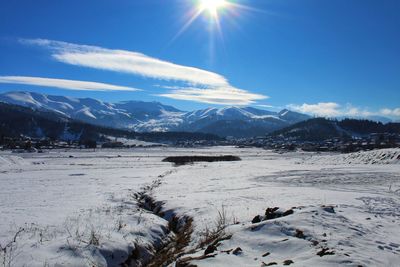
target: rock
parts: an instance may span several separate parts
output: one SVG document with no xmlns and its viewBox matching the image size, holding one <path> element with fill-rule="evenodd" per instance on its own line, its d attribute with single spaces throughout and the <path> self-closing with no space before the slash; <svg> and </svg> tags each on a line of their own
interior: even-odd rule
<svg viewBox="0 0 400 267">
<path fill-rule="evenodd" d="M 290 265 L 294 263 L 292 260 L 285 260 L 283 263 L 283 265 Z"/>
<path fill-rule="evenodd" d="M 303 231 L 299 230 L 300 229 L 296 229 L 295 237 L 303 239 L 305 239 L 305 235 L 304 235 Z"/>
<path fill-rule="evenodd" d="M 273 219 L 277 217 L 280 217 L 280 215 L 279 215 L 275 212 L 279 210 L 278 206 L 273 208 L 267 208 L 265 213 L 266 219 L 267 220 Z"/>
<path fill-rule="evenodd" d="M 212 253 L 216 251 L 218 249 L 213 245 L 209 245 L 204 252 L 204 255 L 207 255 Z"/>
<path fill-rule="evenodd" d="M 267 214 L 265 218 L 265 220 L 270 220 L 276 218 L 276 215 L 272 213 L 271 214 Z"/>
<path fill-rule="evenodd" d="M 332 206 L 322 206 L 322 209 L 327 212 L 331 213 L 335 213 L 334 207 Z"/>
<path fill-rule="evenodd" d="M 262 216 L 258 215 L 254 217 L 252 221 L 253 225 L 255 223 L 257 223 L 261 222 L 261 217 Z"/>
<path fill-rule="evenodd" d="M 196 267 L 198 266 L 187 262 L 183 262 L 177 261 L 175 265 L 175 267 Z"/>
<path fill-rule="evenodd" d="M 223 250 L 220 252 L 230 254 L 231 253 L 233 249 L 229 249 L 227 250 Z"/>
<path fill-rule="evenodd" d="M 240 255 L 242 253 L 242 249 L 239 247 L 237 247 L 237 248 L 233 250 L 232 254 L 236 255 Z"/>
<path fill-rule="evenodd" d="M 270 252 L 267 252 L 263 254 L 262 257 L 265 257 L 271 254 Z"/>
<path fill-rule="evenodd" d="M 285 216 L 292 215 L 294 213 L 293 209 L 290 209 L 286 211 L 282 214 L 283 218 Z"/>
<path fill-rule="evenodd" d="M 294 213 L 293 209 L 290 209 L 284 212 L 279 211 L 279 208 L 277 207 L 273 207 L 275 208 L 267 208 L 265 214 L 265 220 L 269 220 L 273 219 L 290 215 Z"/>
<path fill-rule="evenodd" d="M 328 255 L 333 255 L 335 254 L 334 251 L 329 251 L 329 248 L 322 248 L 318 253 L 317 251 L 317 255 L 321 257 Z"/>
</svg>

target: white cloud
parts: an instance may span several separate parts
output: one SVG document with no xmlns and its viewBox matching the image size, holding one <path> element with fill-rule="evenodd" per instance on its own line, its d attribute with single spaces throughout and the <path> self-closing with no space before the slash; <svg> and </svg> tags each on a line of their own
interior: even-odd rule
<svg viewBox="0 0 400 267">
<path fill-rule="evenodd" d="M 380 112 L 383 115 L 389 116 L 400 117 L 400 108 L 388 109 L 390 108 L 383 108 L 385 109 L 381 109 Z"/>
<path fill-rule="evenodd" d="M 342 112 L 343 116 L 356 117 L 365 117 L 377 115 L 381 115 L 378 113 L 369 111 L 368 109 L 364 108 L 353 107 L 352 105 L 348 104 L 345 108 L 341 109 L 341 114 Z"/>
<path fill-rule="evenodd" d="M 323 117 L 358 117 L 381 116 L 386 116 L 392 118 L 400 117 L 400 108 L 391 109 L 385 108 L 375 112 L 369 110 L 365 108 L 361 108 L 355 107 L 349 104 L 343 106 L 337 103 L 333 102 L 322 102 L 314 104 L 307 104 L 305 103 L 301 105 L 290 104 L 287 107 L 293 110 L 300 112 Z"/>
<path fill-rule="evenodd" d="M 221 87 L 207 88 L 185 87 L 164 87 L 167 89 L 171 89 L 171 91 L 167 93 L 158 95 L 161 96 L 181 100 L 188 100 L 212 104 L 231 105 L 247 105 L 251 104 L 256 100 L 264 99 L 268 97 L 262 95 L 250 93 L 246 91 L 231 87 Z"/>
<path fill-rule="evenodd" d="M 306 113 L 318 116 L 326 117 L 330 117 L 341 116 L 342 114 L 340 110 L 340 105 L 336 103 L 332 102 L 320 102 L 322 103 L 312 104 L 307 104 L 305 103 L 301 105 L 299 105 L 291 104 L 287 107 L 295 111 Z"/>
<path fill-rule="evenodd" d="M 148 56 L 144 54 L 136 52 L 123 50 L 115 50 L 94 46 L 80 45 L 57 41 L 41 39 L 22 39 L 22 43 L 44 47 L 52 51 L 52 57 L 56 60 L 63 63 L 92 68 L 133 74 L 160 80 L 182 82 L 187 84 L 186 88 L 174 89 L 161 96 L 178 99 L 217 104 L 221 104 L 234 103 L 240 105 L 245 105 L 268 97 L 249 92 L 232 86 L 226 78 L 220 74 L 193 67 L 180 65 Z"/>
<path fill-rule="evenodd" d="M 255 106 L 263 108 L 279 108 L 271 105 L 263 104 L 262 104 L 258 104 Z"/>
<path fill-rule="evenodd" d="M 129 87 L 97 82 L 85 81 L 73 80 L 59 79 L 38 77 L 16 76 L 0 76 L 0 83 L 17 84 L 40 86 L 51 87 L 72 90 L 100 91 L 139 91 L 140 89 Z"/>
</svg>

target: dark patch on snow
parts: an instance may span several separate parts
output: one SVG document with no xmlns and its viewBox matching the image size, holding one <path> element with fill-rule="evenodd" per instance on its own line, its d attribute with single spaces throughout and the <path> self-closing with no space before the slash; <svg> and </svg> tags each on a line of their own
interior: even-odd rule
<svg viewBox="0 0 400 267">
<path fill-rule="evenodd" d="M 330 249 L 328 248 L 322 248 L 318 253 L 317 251 L 317 255 L 321 257 L 328 255 L 334 255 L 335 253 L 334 251 L 330 251 Z"/>
<path fill-rule="evenodd" d="M 285 260 L 283 263 L 283 265 L 290 265 L 294 263 L 292 260 Z"/>
<path fill-rule="evenodd" d="M 273 208 L 267 208 L 264 216 L 260 215 L 256 215 L 252 220 L 252 222 L 253 224 L 260 223 L 260 222 L 274 219 L 291 215 L 295 212 L 293 211 L 295 210 L 291 209 L 285 211 L 281 211 L 279 207 L 275 207 Z M 253 227 L 252 230 L 258 230 L 258 229 Z"/>
<path fill-rule="evenodd" d="M 305 239 L 306 237 L 304 234 L 304 232 L 302 230 L 296 229 L 295 237 L 302 239 Z"/>
<path fill-rule="evenodd" d="M 232 254 L 235 255 L 239 255 L 243 252 L 241 248 L 239 247 L 237 247 L 237 248 L 233 250 Z"/>
<path fill-rule="evenodd" d="M 267 208 L 265 214 L 265 220 L 269 220 L 277 218 L 284 217 L 290 215 L 291 215 L 294 213 L 293 209 L 290 209 L 283 212 L 279 210 L 279 207 L 275 207 L 273 208 Z"/>
<path fill-rule="evenodd" d="M 216 251 L 217 250 L 216 246 L 212 245 L 209 245 L 204 252 L 204 255 L 207 255 L 212 253 Z"/>
<path fill-rule="evenodd" d="M 322 209 L 327 212 L 331 213 L 335 213 L 334 207 L 332 206 L 322 206 Z"/>
<path fill-rule="evenodd" d="M 253 219 L 252 221 L 253 225 L 254 223 L 258 223 L 262 221 L 262 217 L 260 215 L 256 215 Z"/>
<path fill-rule="evenodd" d="M 173 163 L 178 166 L 180 165 L 184 165 L 189 163 L 198 162 L 208 162 L 229 161 L 240 161 L 241 159 L 242 158 L 236 156 L 230 155 L 224 155 L 222 156 L 171 156 L 166 158 L 161 161 L 165 162 L 169 162 Z"/>
</svg>

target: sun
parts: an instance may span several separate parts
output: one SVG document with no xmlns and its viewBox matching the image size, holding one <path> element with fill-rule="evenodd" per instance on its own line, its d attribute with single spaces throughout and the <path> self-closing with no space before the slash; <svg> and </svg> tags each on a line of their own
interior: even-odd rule
<svg viewBox="0 0 400 267">
<path fill-rule="evenodd" d="M 206 11 L 211 15 L 211 16 L 216 17 L 218 16 L 218 12 L 219 10 L 224 8 L 228 5 L 228 1 L 226 0 L 200 0 L 199 3 L 199 8 L 201 12 Z"/>
<path fill-rule="evenodd" d="M 214 29 L 217 29 L 222 38 L 222 32 L 220 22 L 223 16 L 228 19 L 230 15 L 237 16 L 237 12 L 233 12 L 237 9 L 247 9 L 247 7 L 243 5 L 237 3 L 237 0 L 185 0 L 190 4 L 190 8 L 184 16 L 187 20 L 170 42 L 172 43 L 181 35 L 200 17 L 204 16 L 206 19 L 201 21 L 208 23 L 206 25 L 208 26 L 209 32 L 213 32 Z"/>
</svg>

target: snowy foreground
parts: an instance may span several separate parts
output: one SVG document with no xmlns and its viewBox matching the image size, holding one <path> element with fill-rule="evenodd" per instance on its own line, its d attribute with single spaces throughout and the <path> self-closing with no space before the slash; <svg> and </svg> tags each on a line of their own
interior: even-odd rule
<svg viewBox="0 0 400 267">
<path fill-rule="evenodd" d="M 344 155 L 329 155 L 299 152 L 280 154 L 260 149 L 221 147 L 197 149 L 180 149 L 163 147 L 126 150 L 70 151 L 50 151 L 40 154 L 18 154 L 0 151 L 0 266 L 135 266 L 168 264 L 174 266 L 267 266 L 272 264 L 298 266 L 400 266 L 400 149 L 364 152 Z M 176 155 L 235 155 L 241 157 L 242 161 L 205 163 L 201 162 L 177 167 L 161 160 L 166 157 Z M 269 213 L 266 208 L 280 208 Z"/>
</svg>

